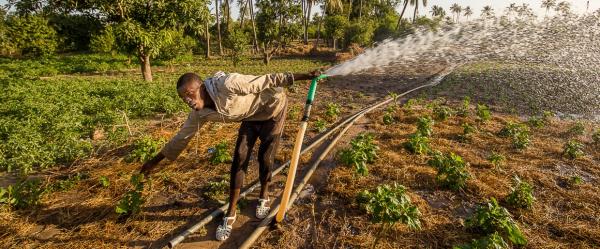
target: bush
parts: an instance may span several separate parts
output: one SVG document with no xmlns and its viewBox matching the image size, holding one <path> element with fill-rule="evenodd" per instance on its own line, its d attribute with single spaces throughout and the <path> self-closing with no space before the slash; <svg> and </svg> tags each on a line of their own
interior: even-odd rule
<svg viewBox="0 0 600 249">
<path fill-rule="evenodd" d="M 445 155 L 440 152 L 437 152 L 433 154 L 433 157 L 428 162 L 429 165 L 437 169 L 438 173 L 437 172 L 436 180 L 441 186 L 449 188 L 456 191 L 462 189 L 466 186 L 466 181 L 471 177 L 467 169 L 469 164 L 463 161 L 462 157 L 459 156 L 451 152 L 449 154 Z"/>
<path fill-rule="evenodd" d="M 342 15 L 327 15 L 324 20 L 325 24 L 324 25 L 325 31 L 328 37 L 333 39 L 334 41 L 334 48 L 336 48 L 339 46 L 336 46 L 336 41 L 344 36 L 344 33 L 348 24 L 348 21 L 346 17 Z"/>
<path fill-rule="evenodd" d="M 576 140 L 569 140 L 564 146 L 563 151 L 563 155 L 564 155 L 571 159 L 576 159 L 584 155 L 583 149 L 584 145 Z"/>
<path fill-rule="evenodd" d="M 248 43 L 249 45 L 248 37 L 245 32 L 239 29 L 235 29 L 228 34 L 225 45 L 226 44 L 227 48 L 231 49 L 230 58 L 231 56 L 232 63 L 236 66 L 245 59 L 244 53 L 245 53 Z"/>
<path fill-rule="evenodd" d="M 511 215 L 506 208 L 500 206 L 494 197 L 489 202 L 483 205 L 478 206 L 475 212 L 466 221 L 467 228 L 486 234 L 492 234 L 496 232 L 500 233 L 504 237 L 506 237 L 514 244 L 522 246 L 527 244 L 527 241 L 517 224 L 512 218 Z"/>
<path fill-rule="evenodd" d="M 29 15 L 27 16 L 12 16 L 7 19 L 8 27 L 7 33 L 10 41 L 14 46 L 22 55 L 34 57 L 41 56 L 48 56 L 54 54 L 58 45 L 58 37 L 56 32 L 45 17 L 34 15 Z"/>
<path fill-rule="evenodd" d="M 223 163 L 227 163 L 232 161 L 232 157 L 229 152 L 229 147 L 227 141 L 224 140 L 214 146 L 214 148 L 209 149 L 210 159 L 208 160 L 212 163 L 211 164 L 215 165 Z"/>
<path fill-rule="evenodd" d="M 117 51 L 117 42 L 114 30 L 112 26 L 108 25 L 104 29 L 98 33 L 91 36 L 89 46 L 91 51 L 101 53 L 111 53 Z"/>
<path fill-rule="evenodd" d="M 531 208 L 535 199 L 533 195 L 533 187 L 529 183 L 522 181 L 518 177 L 514 177 L 514 184 L 511 188 L 511 192 L 506 198 L 506 202 L 514 207 L 519 208 L 524 208 L 528 209 Z"/>
<path fill-rule="evenodd" d="M 425 136 L 418 132 L 410 136 L 408 141 L 404 143 L 404 147 L 412 153 L 418 154 L 421 155 L 427 154 L 430 150 L 428 137 Z"/>
<path fill-rule="evenodd" d="M 354 166 L 357 174 L 364 176 L 368 175 L 368 171 L 367 164 L 373 163 L 377 157 L 377 152 L 380 148 L 373 143 L 374 137 L 370 134 L 365 134 L 363 133 L 352 139 L 350 143 L 351 147 L 343 150 L 340 153 L 340 158 L 343 164 L 350 166 Z"/>
<path fill-rule="evenodd" d="M 149 136 L 144 136 L 134 142 L 133 149 L 129 154 L 125 161 L 130 162 L 145 162 L 151 159 L 158 154 L 164 141 L 165 140 L 159 139 L 161 140 L 156 140 Z"/>
<path fill-rule="evenodd" d="M 176 61 L 181 58 L 187 55 L 191 56 L 194 48 L 198 46 L 196 40 L 190 36 L 184 35 L 182 31 L 173 30 L 168 32 L 170 32 L 173 42 L 167 43 L 161 47 L 157 57 L 155 58 L 161 61 L 171 62 Z M 228 40 L 224 43 L 227 44 Z"/>
</svg>

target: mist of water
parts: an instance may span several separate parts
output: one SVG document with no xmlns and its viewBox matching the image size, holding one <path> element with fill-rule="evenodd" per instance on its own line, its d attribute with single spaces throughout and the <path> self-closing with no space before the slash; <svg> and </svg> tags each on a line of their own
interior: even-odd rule
<svg viewBox="0 0 600 249">
<path fill-rule="evenodd" d="M 531 84 L 536 86 L 527 89 L 538 99 L 543 97 L 551 99 L 569 97 L 568 104 L 578 103 L 585 106 L 572 107 L 568 106 L 559 110 L 567 112 L 571 109 L 580 109 L 584 111 L 575 110 L 571 113 L 584 113 L 596 110 L 594 115 L 600 115 L 600 11 L 593 14 L 581 16 L 570 15 L 547 18 L 543 20 L 529 19 L 492 19 L 472 21 L 461 25 L 445 25 L 435 31 L 423 30 L 403 38 L 386 40 L 361 54 L 353 59 L 329 69 L 324 73 L 333 76 L 363 73 L 372 69 L 382 71 L 436 64 L 451 65 L 485 61 L 498 61 L 516 63 L 529 66 L 512 70 L 509 76 L 520 80 L 516 84 Z M 529 71 L 533 68 L 538 68 L 535 74 Z"/>
</svg>

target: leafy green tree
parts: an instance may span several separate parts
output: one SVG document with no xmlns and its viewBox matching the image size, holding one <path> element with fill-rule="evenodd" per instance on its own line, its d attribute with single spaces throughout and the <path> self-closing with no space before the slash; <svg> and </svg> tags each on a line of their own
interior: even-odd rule
<svg viewBox="0 0 600 249">
<path fill-rule="evenodd" d="M 446 13 L 442 6 L 435 5 L 433 7 L 432 5 L 432 10 L 429 12 L 431 13 L 433 17 L 438 17 L 442 18 L 446 16 Z"/>
<path fill-rule="evenodd" d="M 300 6 L 296 3 L 290 0 L 260 0 L 256 2 L 259 10 L 256 16 L 256 23 L 258 31 L 258 41 L 262 44 L 263 60 L 266 65 L 268 65 L 273 55 L 283 46 L 289 43 L 294 38 L 298 37 L 301 32 L 301 28 L 297 20 L 300 18 L 301 10 Z"/>
<path fill-rule="evenodd" d="M 325 31 L 328 36 L 332 39 L 333 48 L 336 49 L 337 47 L 337 41 L 343 37 L 345 30 L 348 25 L 348 21 L 346 17 L 341 15 L 333 15 L 325 17 Z"/>
<path fill-rule="evenodd" d="M 244 59 L 244 54 L 246 50 L 246 47 L 248 43 L 247 35 L 240 29 L 236 29 L 231 32 L 228 36 L 226 42 L 227 47 L 231 50 L 230 57 L 235 67 Z"/>
<path fill-rule="evenodd" d="M 27 16 L 12 16 L 8 17 L 6 35 L 10 44 L 10 45 L 3 49 L 13 48 L 22 55 L 29 56 L 47 56 L 52 54 L 56 51 L 58 44 L 58 39 L 57 34 L 53 27 L 49 25 L 48 20 L 40 15 L 29 15 Z"/>
</svg>

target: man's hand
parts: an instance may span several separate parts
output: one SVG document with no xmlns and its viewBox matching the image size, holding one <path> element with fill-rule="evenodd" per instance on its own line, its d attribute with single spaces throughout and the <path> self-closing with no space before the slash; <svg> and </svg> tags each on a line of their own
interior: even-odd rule
<svg viewBox="0 0 600 249">
<path fill-rule="evenodd" d="M 294 78 L 294 80 L 311 80 L 321 75 L 324 72 L 320 69 L 316 69 L 308 73 L 297 73 L 293 74 Z"/>
<path fill-rule="evenodd" d="M 148 176 L 152 171 L 165 157 L 162 153 L 159 152 L 155 157 L 145 163 L 144 164 L 141 169 L 140 172 L 146 176 Z"/>
</svg>

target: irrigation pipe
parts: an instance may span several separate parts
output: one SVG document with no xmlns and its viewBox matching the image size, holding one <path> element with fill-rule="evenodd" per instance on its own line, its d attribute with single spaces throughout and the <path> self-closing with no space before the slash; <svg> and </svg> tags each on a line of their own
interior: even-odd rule
<svg viewBox="0 0 600 249">
<path fill-rule="evenodd" d="M 313 148 L 331 135 L 342 126 L 355 121 L 359 117 L 372 110 L 395 99 L 393 98 L 389 98 L 374 105 L 367 107 L 345 119 L 337 125 L 331 128 L 320 137 L 305 148 L 300 153 L 301 156 Z M 215 210 L 207 216 L 187 229 L 185 230 L 169 241 L 168 247 L 173 248 L 191 234 L 197 231 L 218 216 L 226 211 L 229 206 L 229 202 Z M 398 95 L 397 98 L 404 96 L 410 93 L 426 87 L 430 87 L 439 84 L 443 78 L 451 72 L 454 67 L 445 70 L 430 80 L 430 83 L 414 88 Z M 255 181 L 253 185 L 241 193 L 240 194 L 240 198 L 244 198 L 248 194 L 254 191 L 259 185 L 259 181 Z M 288 161 L 273 171 L 273 177 L 279 173 L 291 163 Z M 276 213 L 272 212 L 266 219 L 272 220 Z M 251 242 L 252 244 L 258 236 Z M 273 209 L 276 212 L 278 208 Z M 260 224 L 258 229 L 262 228 Z M 260 233 L 265 230 L 263 228 Z"/>
<path fill-rule="evenodd" d="M 430 80 L 430 83 L 417 87 L 400 94 L 395 98 L 389 98 L 364 109 L 356 114 L 341 132 L 332 140 L 328 146 L 312 165 L 309 170 L 294 191 L 287 206 L 285 208 L 287 211 L 293 205 L 298 196 L 317 168 L 320 163 L 335 146 L 339 140 L 355 122 L 367 113 L 388 103 L 396 99 L 396 98 L 404 96 L 410 93 L 426 87 L 434 86 L 440 83 L 442 79 L 452 71 L 453 68 L 449 70 L 445 70 Z M 250 248 L 258 238 L 267 228 L 269 226 L 281 207 L 281 205 L 277 205 L 269 214 L 258 226 L 254 231 L 244 242 L 239 248 L 244 249 Z"/>
</svg>

